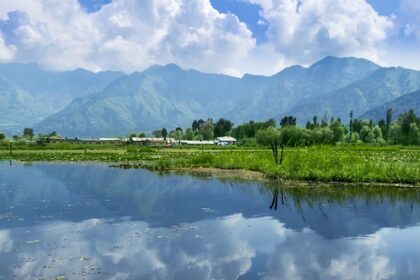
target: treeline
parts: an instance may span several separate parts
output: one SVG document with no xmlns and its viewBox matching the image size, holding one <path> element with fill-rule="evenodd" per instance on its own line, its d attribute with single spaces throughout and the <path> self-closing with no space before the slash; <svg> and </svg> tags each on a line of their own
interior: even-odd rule
<svg viewBox="0 0 420 280">
<path fill-rule="evenodd" d="M 332 117 L 328 120 L 325 114 L 319 121 L 318 116 L 314 116 L 312 120 L 307 122 L 305 127 L 298 127 L 296 117 L 292 116 L 284 116 L 278 124 L 273 118 L 266 121 L 250 121 L 235 127 L 231 121 L 222 118 L 215 122 L 210 118 L 205 121 L 201 119 L 192 121 L 192 126 L 184 129 L 179 127 L 174 130 L 167 132 L 165 128 L 156 130 L 152 133 L 156 137 L 170 137 L 179 140 L 210 140 L 220 136 L 232 136 L 238 140 L 239 144 L 251 146 L 262 144 L 258 139 L 258 133 L 268 129 L 274 129 L 281 133 L 282 141 L 285 146 L 305 146 L 342 143 L 362 143 L 383 145 L 387 144 L 392 145 L 398 144 L 405 145 L 420 145 L 420 117 L 417 117 L 413 110 L 404 113 L 399 116 L 396 121 L 392 122 L 392 109 L 388 109 L 384 114 L 384 118 L 377 123 L 371 120 L 361 120 L 353 117 L 353 112 L 350 112 L 349 117 L 350 121 L 344 124 L 341 119 Z M 144 136 L 144 133 L 139 136 Z"/>
<path fill-rule="evenodd" d="M 319 121 L 317 115 L 303 127 L 297 126 L 297 119 L 293 116 L 286 116 L 281 119 L 278 127 L 274 118 L 266 121 L 250 121 L 235 127 L 232 121 L 222 118 L 215 122 L 210 118 L 206 120 L 201 119 L 193 121 L 190 127 L 184 128 L 178 127 L 170 132 L 165 128 L 154 130 L 151 135 L 155 137 L 172 138 L 179 140 L 212 140 L 217 137 L 224 136 L 231 136 L 237 139 L 240 145 L 246 145 L 250 146 L 266 144 L 261 138 L 264 133 L 275 134 L 279 137 L 280 145 L 296 147 L 303 146 L 343 143 L 366 143 L 383 145 L 387 144 L 392 145 L 398 144 L 403 145 L 420 145 L 420 118 L 411 110 L 400 115 L 396 121 L 392 122 L 392 109 L 388 109 L 384 114 L 384 118 L 377 123 L 371 120 L 362 120 L 353 118 L 353 111 L 349 116 L 350 121 L 346 124 L 342 122 L 340 118 L 332 118 L 328 120 L 325 114 Z M 11 138 L 15 141 L 38 140 L 53 137 L 59 137 L 55 131 L 47 135 L 41 134 L 35 136 L 32 128 L 24 128 L 22 135 L 15 135 Z M 147 133 L 132 133 L 129 137 L 147 137 Z M 0 141 L 8 140 L 5 134 L 0 133 Z"/>
<path fill-rule="evenodd" d="M 195 120 L 192 122 L 191 126 L 184 129 L 180 127 L 177 128 L 168 132 L 166 128 L 158 129 L 154 130 L 152 133 L 153 136 L 159 138 L 173 138 L 176 140 L 212 140 L 217 137 L 230 135 L 234 124 L 229 120 L 221 118 L 215 123 L 212 118 L 208 118 L 205 122 L 203 119 Z M 138 135 L 134 133 L 129 136 L 147 137 L 146 133 L 142 133 L 138 134 Z"/>
<path fill-rule="evenodd" d="M 408 145 L 420 145 L 420 118 L 411 110 L 400 115 L 395 122 L 392 122 L 392 109 L 388 109 L 385 118 L 376 123 L 371 120 L 361 120 L 353 118 L 353 112 L 350 112 L 350 122 L 346 125 L 339 119 L 331 118 L 328 122 L 325 116 L 319 122 L 317 116 L 314 116 L 313 120 L 307 122 L 305 128 L 296 126 L 296 119 L 292 116 L 287 116 L 282 119 L 280 123 L 280 128 L 276 128 L 272 124 L 269 129 L 275 129 L 279 132 L 280 145 L 291 146 L 306 146 L 324 144 L 335 144 L 340 142 L 349 143 L 368 143 L 384 145 L 387 144 L 391 145 L 395 144 Z M 263 139 L 259 141 L 258 132 L 263 135 L 264 130 L 259 130 L 255 133 L 254 127 L 263 127 L 267 122 L 260 123 L 250 122 L 236 128 L 233 132 L 238 139 L 246 139 L 246 137 L 255 137 L 258 143 L 264 143 Z"/>
<path fill-rule="evenodd" d="M 0 133 L 0 142 L 3 141 L 8 141 L 12 140 L 16 142 L 18 142 L 23 141 L 21 142 L 30 141 L 38 141 L 54 137 L 61 137 L 55 131 L 48 134 L 40 134 L 36 135 L 34 134 L 34 130 L 31 128 L 24 128 L 24 129 L 21 135 L 14 135 L 10 138 L 12 139 L 7 139 L 6 134 L 2 133 Z"/>
</svg>

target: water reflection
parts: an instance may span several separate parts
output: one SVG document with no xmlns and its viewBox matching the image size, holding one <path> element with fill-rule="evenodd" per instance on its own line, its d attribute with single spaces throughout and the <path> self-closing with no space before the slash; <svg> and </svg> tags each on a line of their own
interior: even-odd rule
<svg viewBox="0 0 420 280">
<path fill-rule="evenodd" d="M 280 186 L 264 186 L 247 183 L 222 182 L 216 179 L 171 175 L 161 176 L 141 170 L 123 170 L 94 165 L 60 165 L 38 164 L 29 166 L 0 164 L 0 279 L 49 279 L 62 275 L 69 279 L 329 279 L 418 279 L 420 275 L 420 222 L 419 191 L 414 189 L 371 187 L 311 187 L 299 188 Z"/>
</svg>

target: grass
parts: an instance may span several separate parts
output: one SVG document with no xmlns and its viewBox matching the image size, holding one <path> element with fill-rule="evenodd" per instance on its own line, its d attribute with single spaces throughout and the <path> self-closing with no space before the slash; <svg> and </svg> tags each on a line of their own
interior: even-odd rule
<svg viewBox="0 0 420 280">
<path fill-rule="evenodd" d="M 125 149 L 89 150 L 72 149 L 60 150 L 56 149 L 44 150 L 15 150 L 11 156 L 7 150 L 0 151 L 0 160 L 41 161 L 99 161 L 119 164 L 123 167 L 138 167 L 161 171 L 185 168 L 209 167 L 224 169 L 242 169 L 261 172 L 268 178 L 279 179 L 289 179 L 324 182 L 369 182 L 415 184 L 420 184 L 420 147 L 412 147 L 390 146 L 384 147 L 362 146 L 313 146 L 315 147 L 286 149 L 283 164 L 278 166 L 274 164 L 270 150 L 262 149 L 206 149 L 202 151 L 198 149 L 159 149 L 131 147 Z"/>
</svg>

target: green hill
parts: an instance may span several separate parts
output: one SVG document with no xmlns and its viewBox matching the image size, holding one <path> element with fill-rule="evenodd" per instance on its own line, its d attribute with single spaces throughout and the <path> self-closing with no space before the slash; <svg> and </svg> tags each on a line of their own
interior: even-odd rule
<svg viewBox="0 0 420 280">
<path fill-rule="evenodd" d="M 375 121 L 379 121 L 381 119 L 386 119 L 386 111 L 388 108 L 392 108 L 393 114 L 393 119 L 395 120 L 401 114 L 408 111 L 408 110 L 413 109 L 417 116 L 420 116 L 420 91 L 416 91 L 402 96 L 384 104 L 376 107 L 368 111 L 358 118 L 365 119 L 371 119 Z"/>
<path fill-rule="evenodd" d="M 265 119 L 275 116 L 293 106 L 302 102 L 325 95 L 331 90 L 369 75 L 380 67 L 366 60 L 350 58 L 342 59 L 329 57 L 308 68 L 298 66 L 290 67 L 275 75 L 269 77 L 246 75 L 241 79 L 223 75 L 207 74 L 192 70 L 184 70 L 173 64 L 152 67 L 143 72 L 125 76 L 112 83 L 100 93 L 78 99 L 63 110 L 38 124 L 36 128 L 42 132 L 57 131 L 69 137 L 83 137 L 113 135 L 123 135 L 133 131 L 148 131 L 160 127 L 173 128 L 177 126 L 189 126 L 194 119 L 211 117 L 215 118 L 224 117 L 238 123 L 252 119 Z"/>
</svg>

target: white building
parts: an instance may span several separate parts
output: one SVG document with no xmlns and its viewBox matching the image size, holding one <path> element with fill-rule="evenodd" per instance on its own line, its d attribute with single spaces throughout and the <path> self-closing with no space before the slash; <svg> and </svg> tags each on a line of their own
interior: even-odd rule
<svg viewBox="0 0 420 280">
<path fill-rule="evenodd" d="M 223 137 L 217 137 L 214 142 L 218 145 L 222 146 L 226 145 L 235 144 L 237 143 L 237 140 L 234 138 L 229 136 L 225 136 Z"/>
</svg>

